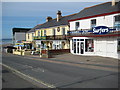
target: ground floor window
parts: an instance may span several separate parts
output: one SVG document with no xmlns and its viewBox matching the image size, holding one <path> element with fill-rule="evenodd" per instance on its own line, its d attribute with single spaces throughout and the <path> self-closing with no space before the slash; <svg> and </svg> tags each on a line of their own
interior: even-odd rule
<svg viewBox="0 0 120 90">
<path fill-rule="evenodd" d="M 94 43 L 93 39 L 85 39 L 85 52 L 93 52 L 94 50 Z"/>
<path fill-rule="evenodd" d="M 118 51 L 120 52 L 120 39 L 116 40 L 118 41 L 117 50 Z"/>
</svg>

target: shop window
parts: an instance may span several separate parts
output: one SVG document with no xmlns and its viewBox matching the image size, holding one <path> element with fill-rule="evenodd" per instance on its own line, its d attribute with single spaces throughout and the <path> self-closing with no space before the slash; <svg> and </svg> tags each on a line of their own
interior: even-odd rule
<svg viewBox="0 0 120 90">
<path fill-rule="evenodd" d="M 73 46 L 74 43 L 73 42 L 74 40 L 72 38 L 72 51 L 74 47 Z"/>
<path fill-rule="evenodd" d="M 95 27 L 96 25 L 96 19 L 92 19 L 91 22 L 91 28 Z"/>
<path fill-rule="evenodd" d="M 118 41 L 117 50 L 118 51 L 120 52 L 120 39 L 116 40 Z"/>
<path fill-rule="evenodd" d="M 76 53 L 76 39 L 73 39 L 73 45 L 74 53 Z"/>
<path fill-rule="evenodd" d="M 120 15 L 116 15 L 118 16 L 115 16 L 114 28 L 119 28 L 120 30 Z"/>
<path fill-rule="evenodd" d="M 94 43 L 93 39 L 85 39 L 85 52 L 93 52 L 94 50 Z"/>
<path fill-rule="evenodd" d="M 80 22 L 76 22 L 75 25 L 76 30 L 78 30 L 80 24 L 78 23 Z"/>
</svg>

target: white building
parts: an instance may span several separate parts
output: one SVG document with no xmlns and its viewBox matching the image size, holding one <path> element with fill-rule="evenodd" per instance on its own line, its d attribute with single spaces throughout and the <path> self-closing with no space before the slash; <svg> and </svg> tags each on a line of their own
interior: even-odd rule
<svg viewBox="0 0 120 90">
<path fill-rule="evenodd" d="M 76 15 L 70 20 L 69 19 L 70 27 L 70 31 L 68 32 L 68 36 L 70 39 L 70 50 L 72 54 L 79 55 L 92 55 L 96 56 L 96 55 L 100 56 L 109 57 L 120 59 L 120 1 L 118 2 L 114 2 L 114 0 L 112 2 L 108 2 L 97 5 L 90 7 L 88 7 L 84 9 Z"/>
</svg>

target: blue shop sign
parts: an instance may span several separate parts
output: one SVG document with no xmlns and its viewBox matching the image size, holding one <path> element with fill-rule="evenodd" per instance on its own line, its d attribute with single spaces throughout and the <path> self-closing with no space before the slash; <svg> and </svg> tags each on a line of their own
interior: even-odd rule
<svg viewBox="0 0 120 90">
<path fill-rule="evenodd" d="M 86 30 L 74 31 L 70 31 L 67 33 L 74 34 L 80 33 L 83 34 L 89 33 L 98 34 L 107 34 L 112 31 L 116 31 L 118 29 L 110 29 L 109 27 L 105 26 L 99 26 L 95 27 L 92 27 L 94 28 L 90 30 Z"/>
<path fill-rule="evenodd" d="M 94 27 L 93 30 L 93 34 L 106 34 L 110 32 L 110 29 L 108 27 L 104 26 L 97 26 L 99 27 Z"/>
</svg>

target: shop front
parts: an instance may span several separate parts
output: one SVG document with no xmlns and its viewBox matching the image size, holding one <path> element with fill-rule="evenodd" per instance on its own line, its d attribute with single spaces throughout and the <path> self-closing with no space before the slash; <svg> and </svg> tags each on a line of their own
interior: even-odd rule
<svg viewBox="0 0 120 90">
<path fill-rule="evenodd" d="M 71 53 L 78 55 L 94 55 L 94 39 L 93 38 L 81 37 L 73 37 L 71 41 L 70 40 L 71 49 Z"/>
<path fill-rule="evenodd" d="M 106 28 L 106 29 L 100 26 L 99 26 L 95 28 L 91 31 L 91 30 L 86 31 L 86 34 L 82 34 L 84 33 L 82 32 L 75 34 L 75 31 L 73 36 L 72 34 L 73 34 L 72 32 L 74 31 L 69 32 L 71 33 L 71 37 L 69 34 L 70 40 L 70 52 L 75 55 L 82 55 L 93 56 L 97 56 L 110 57 L 120 59 L 120 29 L 111 29 L 107 28 L 109 29 Z M 99 28 L 100 27 L 102 28 Z"/>
</svg>

